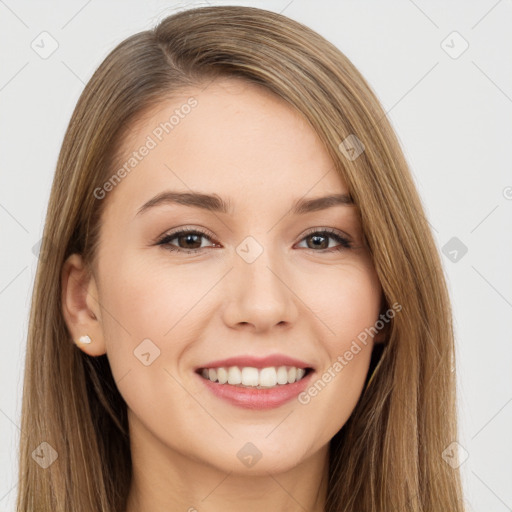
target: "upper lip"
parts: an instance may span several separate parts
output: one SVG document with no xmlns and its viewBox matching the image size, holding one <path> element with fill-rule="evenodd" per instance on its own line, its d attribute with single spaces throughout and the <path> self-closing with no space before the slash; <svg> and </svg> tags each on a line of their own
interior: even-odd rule
<svg viewBox="0 0 512 512">
<path fill-rule="evenodd" d="M 237 356 L 225 359 L 212 361 L 197 367 L 196 371 L 200 369 L 207 368 L 230 367 L 230 366 L 263 368 L 268 367 L 290 366 L 304 369 L 313 368 L 311 364 L 283 354 L 275 354 L 262 357 L 258 357 L 246 355 Z"/>
</svg>

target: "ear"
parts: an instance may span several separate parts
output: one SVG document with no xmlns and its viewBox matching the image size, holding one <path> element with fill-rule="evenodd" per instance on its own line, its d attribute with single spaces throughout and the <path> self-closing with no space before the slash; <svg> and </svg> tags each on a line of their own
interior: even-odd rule
<svg viewBox="0 0 512 512">
<path fill-rule="evenodd" d="M 106 348 L 101 321 L 101 310 L 98 298 L 96 283 L 92 274 L 84 263 L 82 257 L 78 254 L 73 254 L 68 257 L 63 266 L 61 275 L 62 289 L 62 312 L 69 331 L 74 341 L 82 351 L 91 356 L 98 356 L 106 353 Z M 90 337 L 91 343 L 83 343 L 79 341 L 81 337 L 86 335 Z"/>
</svg>

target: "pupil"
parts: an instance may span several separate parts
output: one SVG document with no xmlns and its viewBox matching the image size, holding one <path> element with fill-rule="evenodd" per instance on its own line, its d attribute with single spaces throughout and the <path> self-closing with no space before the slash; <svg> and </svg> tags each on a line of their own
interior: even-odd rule
<svg viewBox="0 0 512 512">
<path fill-rule="evenodd" d="M 186 242 L 187 245 L 189 242 L 193 244 L 194 242 L 193 238 L 200 238 L 200 235 L 194 234 L 188 234 L 181 238 L 185 238 Z M 197 246 L 197 239 L 196 241 L 196 246 Z M 201 245 L 199 241 L 199 246 Z M 187 247 L 185 248 L 189 248 L 191 247 Z M 197 247 L 193 247 L 193 248 L 197 248 Z"/>
<path fill-rule="evenodd" d="M 314 240 L 314 246 L 316 247 L 323 246 L 320 248 L 326 248 L 325 245 L 325 244 L 326 237 L 322 236 L 314 235 L 313 237 L 312 235 L 312 240 Z M 324 242 L 324 243 L 320 242 L 320 244 L 317 243 L 319 239 L 322 240 L 323 238 Z"/>
</svg>

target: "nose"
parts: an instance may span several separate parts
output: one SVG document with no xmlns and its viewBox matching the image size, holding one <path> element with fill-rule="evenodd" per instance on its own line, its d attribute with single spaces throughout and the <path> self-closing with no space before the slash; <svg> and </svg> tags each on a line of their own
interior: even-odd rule
<svg viewBox="0 0 512 512">
<path fill-rule="evenodd" d="M 234 267 L 229 274 L 228 299 L 225 303 L 223 313 L 225 322 L 229 327 L 238 329 L 242 328 L 249 329 L 254 332 L 262 332 L 278 326 L 282 328 L 289 327 L 296 322 L 299 311 L 297 301 L 299 300 L 293 290 L 294 286 L 292 274 L 285 267 L 284 263 L 271 256 L 265 249 L 262 254 L 253 262 L 249 263 L 237 255 L 234 262 Z"/>
</svg>

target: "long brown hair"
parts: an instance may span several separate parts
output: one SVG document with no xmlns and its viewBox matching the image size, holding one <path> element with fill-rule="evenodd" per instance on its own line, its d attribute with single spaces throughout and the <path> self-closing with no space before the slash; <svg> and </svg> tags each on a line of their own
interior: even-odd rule
<svg viewBox="0 0 512 512">
<path fill-rule="evenodd" d="M 79 252 L 88 263 L 95 260 L 101 214 L 106 200 L 98 200 L 93 192 L 112 176 L 120 144 L 138 117 L 161 101 L 188 86 L 200 86 L 217 77 L 238 77 L 268 88 L 301 113 L 320 137 L 360 212 L 363 229 L 381 283 L 386 306 L 398 303 L 403 308 L 391 321 L 388 336 L 373 377 L 348 421 L 330 442 L 327 512 L 458 511 L 464 511 L 459 470 L 444 461 L 443 452 L 457 437 L 455 398 L 454 345 L 450 303 L 440 259 L 407 163 L 386 115 L 369 85 L 346 56 L 317 33 L 285 16 L 253 7 L 215 6 L 188 10 L 167 17 L 151 30 L 143 31 L 124 40 L 106 57 L 85 87 L 73 113 L 60 152 L 49 203 L 31 307 L 23 393 L 18 512 L 123 512 L 130 484 L 131 466 L 126 405 L 117 389 L 106 356 L 90 357 L 74 345 L 62 316 L 61 270 L 66 257 Z M 349 158 L 343 142 L 349 136 L 362 142 L 365 150 L 356 158 Z M 47 462 L 36 464 L 38 456 Z"/>
</svg>

